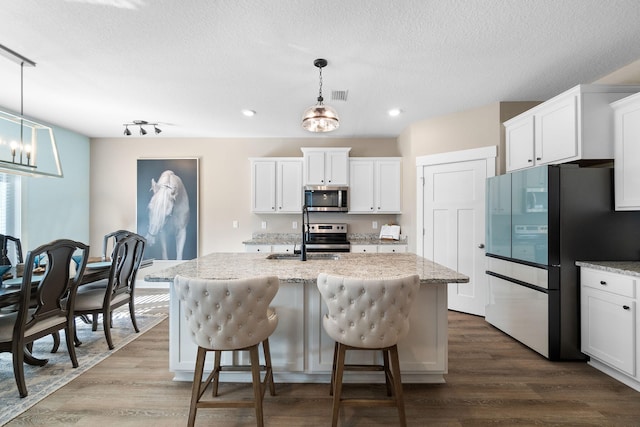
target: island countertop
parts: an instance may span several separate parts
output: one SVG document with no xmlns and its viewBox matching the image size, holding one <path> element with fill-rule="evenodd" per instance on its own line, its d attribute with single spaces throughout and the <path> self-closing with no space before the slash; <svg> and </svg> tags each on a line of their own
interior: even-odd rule
<svg viewBox="0 0 640 427">
<path fill-rule="evenodd" d="M 259 253 L 212 253 L 145 276 L 145 281 L 172 281 L 176 275 L 212 279 L 226 279 L 270 275 L 277 276 L 281 282 L 290 283 L 315 284 L 318 274 L 322 272 L 326 273 L 359 278 L 387 278 L 415 274 L 419 274 L 421 284 L 468 283 L 469 277 L 429 260 L 411 253 L 374 254 L 346 253 L 335 254 L 339 259 L 315 259 L 304 262 L 291 259 L 279 260 L 266 258 L 271 254 Z"/>
</svg>

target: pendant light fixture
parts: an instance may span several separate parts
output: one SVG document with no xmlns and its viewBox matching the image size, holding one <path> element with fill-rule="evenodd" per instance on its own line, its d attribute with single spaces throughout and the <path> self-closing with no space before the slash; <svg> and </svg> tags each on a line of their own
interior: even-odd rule
<svg viewBox="0 0 640 427">
<path fill-rule="evenodd" d="M 322 77 L 322 68 L 327 66 L 327 60 L 319 58 L 314 61 L 314 65 L 319 68 L 319 94 L 317 100 L 317 104 L 304 111 L 302 122 L 302 127 L 311 132 L 329 132 L 339 128 L 339 118 L 336 111 L 331 107 L 323 104 L 322 87 L 323 82 Z"/>
<path fill-rule="evenodd" d="M 20 65 L 20 115 L 0 110 L 0 172 L 31 176 L 39 176 L 62 177 L 63 175 L 55 139 L 52 128 L 24 117 L 24 66 L 35 67 L 36 63 L 20 54 L 0 44 L 0 54 Z M 8 146 L 6 150 L 4 146 Z"/>
</svg>

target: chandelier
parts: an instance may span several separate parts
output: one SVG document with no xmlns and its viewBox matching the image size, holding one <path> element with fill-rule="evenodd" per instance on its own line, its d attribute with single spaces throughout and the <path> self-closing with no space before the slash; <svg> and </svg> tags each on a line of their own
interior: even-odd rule
<svg viewBox="0 0 640 427">
<path fill-rule="evenodd" d="M 319 68 L 319 94 L 317 100 L 317 104 L 305 110 L 302 121 L 302 127 L 308 131 L 313 132 L 329 132 L 339 128 L 339 118 L 336 111 L 331 107 L 323 104 L 322 87 L 323 82 L 322 77 L 322 68 L 327 65 L 327 60 L 318 58 L 314 61 L 314 65 Z"/>
<path fill-rule="evenodd" d="M 34 121 L 24 116 L 24 66 L 35 67 L 37 63 L 0 44 L 0 55 L 20 64 L 20 111 L 19 115 L 4 111 L 0 111 L 0 172 L 31 176 L 42 176 L 63 177 L 62 170 L 52 127 Z"/>
</svg>

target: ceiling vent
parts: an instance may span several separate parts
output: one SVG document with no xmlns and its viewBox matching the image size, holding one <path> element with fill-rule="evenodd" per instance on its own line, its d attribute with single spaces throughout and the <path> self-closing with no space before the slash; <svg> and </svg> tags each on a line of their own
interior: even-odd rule
<svg viewBox="0 0 640 427">
<path fill-rule="evenodd" d="M 331 100 L 334 101 L 347 101 L 348 95 L 348 90 L 333 90 L 331 96 Z"/>
</svg>

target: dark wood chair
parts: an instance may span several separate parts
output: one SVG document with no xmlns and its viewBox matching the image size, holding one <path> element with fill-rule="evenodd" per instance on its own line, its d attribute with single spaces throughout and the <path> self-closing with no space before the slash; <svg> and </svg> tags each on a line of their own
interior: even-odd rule
<svg viewBox="0 0 640 427">
<path fill-rule="evenodd" d="M 128 230 L 121 229 L 121 230 L 114 231 L 107 234 L 103 237 L 102 258 L 103 262 L 104 261 L 111 258 L 111 252 L 109 252 L 109 248 L 115 249 L 115 245 L 118 241 L 127 236 L 134 233 Z"/>
<path fill-rule="evenodd" d="M 9 242 L 13 242 L 15 253 L 15 259 L 16 264 L 23 263 L 23 256 L 21 243 L 20 239 L 12 236 L 0 234 L 0 248 L 1 252 L 0 261 L 0 265 L 11 265 L 11 258 L 13 258 L 9 256 Z"/>
<path fill-rule="evenodd" d="M 89 251 L 89 246 L 72 240 L 60 239 L 44 245 L 28 252 L 25 263 L 30 268 L 25 268 L 20 293 L 20 300 L 17 311 L 0 317 L 0 352 L 11 352 L 13 356 L 13 369 L 20 396 L 25 397 L 28 393 L 24 377 L 24 362 L 41 366 L 47 363 L 47 359 L 37 359 L 29 352 L 34 341 L 48 335 L 56 334 L 61 330 L 65 331 L 68 352 L 74 368 L 78 366 L 75 350 L 71 337 L 75 336 L 75 319 L 73 311 L 74 301 L 78 284 L 83 276 Z M 41 281 L 32 281 L 33 267 L 36 257 L 46 259 L 46 267 Z M 78 250 L 82 252 L 84 260 L 76 270 L 75 276 L 71 278 L 70 267 L 72 256 Z"/>
<path fill-rule="evenodd" d="M 122 237 L 116 242 L 112 255 L 112 263 L 105 287 L 100 287 L 85 285 L 79 288 L 75 300 L 74 312 L 78 316 L 93 316 L 94 331 L 96 330 L 98 316 L 102 314 L 104 333 L 109 349 L 114 349 L 111 334 L 111 322 L 113 310 L 128 303 L 131 320 L 135 331 L 139 332 L 135 316 L 134 298 L 136 277 L 143 256 L 146 240 L 138 234 L 131 233 L 126 236 Z M 76 345 L 82 344 L 75 336 Z"/>
<path fill-rule="evenodd" d="M 134 233 L 128 230 L 118 230 L 106 234 L 103 238 L 103 242 L 101 258 L 102 261 L 112 261 L 112 252 L 115 248 L 116 243 L 124 237 Z M 83 289 L 98 288 L 106 289 L 108 283 L 108 279 L 102 279 L 83 285 Z M 97 330 L 97 316 L 93 316 L 92 327 L 94 331 Z M 88 319 L 82 318 L 88 323 Z"/>
</svg>

